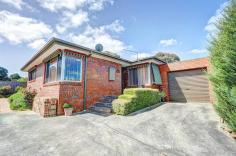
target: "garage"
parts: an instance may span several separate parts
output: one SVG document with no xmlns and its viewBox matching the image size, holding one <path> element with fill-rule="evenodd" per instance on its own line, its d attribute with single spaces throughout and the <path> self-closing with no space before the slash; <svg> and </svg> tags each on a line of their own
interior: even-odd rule
<svg viewBox="0 0 236 156">
<path fill-rule="evenodd" d="M 179 71 L 169 72 L 168 75 L 168 82 L 169 86 L 170 100 L 176 102 L 210 102 L 209 87 L 209 83 L 206 74 L 203 69 L 195 69 L 193 70 Z"/>
</svg>

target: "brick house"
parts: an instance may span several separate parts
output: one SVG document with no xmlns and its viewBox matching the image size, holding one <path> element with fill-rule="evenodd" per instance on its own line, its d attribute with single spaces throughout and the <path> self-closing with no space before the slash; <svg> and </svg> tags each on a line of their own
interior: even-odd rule
<svg viewBox="0 0 236 156">
<path fill-rule="evenodd" d="M 208 61 L 206 58 L 190 61 L 181 62 L 173 64 L 167 64 L 163 61 L 153 57 L 142 59 L 134 62 L 123 59 L 118 56 L 111 53 L 101 52 L 59 39 L 53 38 L 31 59 L 22 67 L 22 71 L 28 72 L 29 81 L 27 83 L 27 88 L 28 90 L 37 92 L 33 105 L 33 110 L 45 116 L 45 111 L 49 111 L 44 104 L 48 105 L 48 100 L 52 99 L 53 103 L 57 105 L 55 110 L 57 115 L 65 114 L 62 107 L 64 103 L 69 103 L 73 105 L 73 111 L 77 112 L 85 110 L 89 108 L 100 99 L 105 96 L 117 96 L 121 94 L 123 89 L 129 87 L 148 87 L 157 88 L 166 92 L 167 95 L 166 100 L 172 100 L 169 84 L 174 85 L 167 74 L 182 71 L 195 71 L 200 70 L 200 79 L 192 73 L 193 80 L 200 81 L 203 83 L 207 83 L 203 88 L 209 84 L 208 81 L 202 81 L 202 77 L 201 69 L 208 69 Z M 199 91 L 205 90 L 200 88 Z"/>
</svg>

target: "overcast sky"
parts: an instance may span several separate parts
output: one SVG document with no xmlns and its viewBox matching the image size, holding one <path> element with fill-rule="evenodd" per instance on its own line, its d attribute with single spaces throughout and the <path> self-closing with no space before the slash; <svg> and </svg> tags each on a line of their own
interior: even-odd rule
<svg viewBox="0 0 236 156">
<path fill-rule="evenodd" d="M 18 72 L 22 75 L 20 69 L 37 51 L 41 47 L 52 37 L 56 37 L 92 48 L 98 43 L 103 44 L 105 50 L 115 52 L 119 54 L 123 57 L 131 59 L 136 58 L 134 54 L 129 52 L 124 52 L 124 49 L 129 49 L 141 52 L 139 57 L 145 57 L 153 55 L 158 51 L 167 52 L 172 52 L 178 54 L 182 60 L 197 58 L 207 56 L 207 48 L 209 33 L 214 32 L 214 23 L 220 15 L 220 12 L 225 5 L 226 0 L 130 0 L 31 0 L 0 0 L 0 66 L 7 68 L 10 74 Z"/>
</svg>

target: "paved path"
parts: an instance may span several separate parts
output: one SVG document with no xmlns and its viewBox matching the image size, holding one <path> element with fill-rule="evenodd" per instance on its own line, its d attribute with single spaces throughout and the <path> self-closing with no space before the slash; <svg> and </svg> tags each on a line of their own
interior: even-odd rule
<svg viewBox="0 0 236 156">
<path fill-rule="evenodd" d="M 137 156 L 141 155 L 182 156 L 188 155 L 197 156 L 236 156 L 236 143 L 233 139 L 229 137 L 219 129 L 218 118 L 214 111 L 213 107 L 209 104 L 170 104 L 168 103 L 154 109 L 130 116 L 125 117 L 113 115 L 106 117 L 88 113 L 75 115 L 71 117 L 66 117 L 62 116 L 50 118 L 43 118 L 31 111 L 3 113 L 0 113 L 0 156 L 28 156 L 35 155 L 39 156 L 43 155 L 48 156 L 68 155 L 72 156 L 77 155 L 81 156 L 86 155 L 94 155 L 99 156 L 108 155 Z"/>
<path fill-rule="evenodd" d="M 0 98 L 0 112 L 11 112 L 11 111 L 9 107 L 9 103 L 7 98 Z"/>
</svg>

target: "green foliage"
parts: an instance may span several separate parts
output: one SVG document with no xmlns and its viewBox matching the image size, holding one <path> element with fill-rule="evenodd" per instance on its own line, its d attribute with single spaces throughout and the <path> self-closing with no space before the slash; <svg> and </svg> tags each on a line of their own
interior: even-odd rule
<svg viewBox="0 0 236 156">
<path fill-rule="evenodd" d="M 143 88 L 129 88 L 131 89 L 126 89 L 124 90 L 124 94 L 119 96 L 118 99 L 117 99 L 112 102 L 112 106 L 113 110 L 116 114 L 122 115 L 126 115 L 130 113 L 134 112 L 143 108 L 156 104 L 160 102 L 161 98 L 164 94 L 155 89 Z"/>
<path fill-rule="evenodd" d="M 67 103 L 66 102 L 63 106 L 63 108 L 72 108 L 72 105 Z"/>
<path fill-rule="evenodd" d="M 12 86 L 2 86 L 4 87 L 0 87 L 0 93 L 1 97 L 7 97 L 15 92 L 14 91 L 11 87 Z"/>
<path fill-rule="evenodd" d="M 12 80 L 17 80 L 21 78 L 19 74 L 17 73 L 13 73 L 15 74 L 11 74 L 10 77 Z"/>
<path fill-rule="evenodd" d="M 155 55 L 156 57 L 156 58 L 160 59 L 168 63 L 170 63 L 180 61 L 180 59 L 178 55 L 171 53 L 167 53 L 159 52 Z"/>
<path fill-rule="evenodd" d="M 15 110 L 23 110 L 31 108 L 33 101 L 34 98 L 36 94 L 37 93 L 33 93 L 29 92 L 25 89 L 21 87 L 18 87 L 16 93 L 12 95 L 8 98 L 10 103 L 10 109 Z"/>
<path fill-rule="evenodd" d="M 24 110 L 29 108 L 29 107 L 25 99 L 24 100 L 24 95 L 22 91 L 20 91 L 14 94 L 9 97 L 10 107 L 10 109 L 15 110 Z"/>
<path fill-rule="evenodd" d="M 9 80 L 8 75 L 8 70 L 2 67 L 0 67 L 0 80 L 4 81 Z"/>
<path fill-rule="evenodd" d="M 28 78 L 26 77 L 22 77 L 18 79 L 17 82 L 21 82 L 24 83 L 28 81 Z"/>
<path fill-rule="evenodd" d="M 216 100 L 215 108 L 221 118 L 223 118 L 229 128 L 236 132 L 236 0 L 231 0 L 228 6 L 226 6 L 222 14 L 222 18 L 215 24 L 218 29 L 217 34 L 212 38 L 209 49 L 210 53 L 210 61 L 213 69 L 209 77 L 212 83 L 214 89 Z"/>
<path fill-rule="evenodd" d="M 24 90 L 24 88 L 19 86 L 18 85 L 15 89 L 16 92 L 23 90 Z"/>
</svg>

